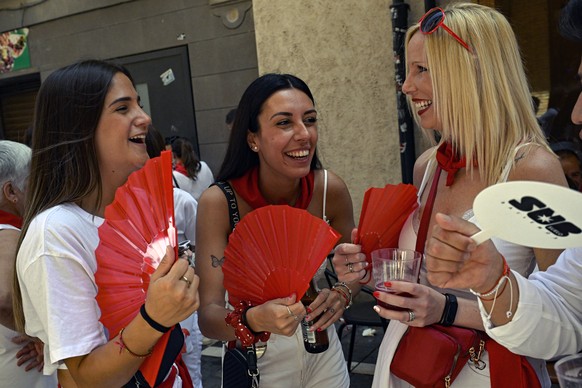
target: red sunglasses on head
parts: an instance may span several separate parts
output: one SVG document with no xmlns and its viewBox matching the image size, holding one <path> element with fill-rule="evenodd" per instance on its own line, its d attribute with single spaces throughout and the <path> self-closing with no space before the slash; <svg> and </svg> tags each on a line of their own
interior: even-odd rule
<svg viewBox="0 0 582 388">
<path fill-rule="evenodd" d="M 441 8 L 437 7 L 430 10 L 421 18 L 419 22 L 420 26 L 420 30 L 424 35 L 429 35 L 436 31 L 440 26 L 467 50 L 472 53 L 472 51 L 468 44 L 464 41 L 455 33 L 444 23 L 445 15 L 445 11 Z"/>
</svg>

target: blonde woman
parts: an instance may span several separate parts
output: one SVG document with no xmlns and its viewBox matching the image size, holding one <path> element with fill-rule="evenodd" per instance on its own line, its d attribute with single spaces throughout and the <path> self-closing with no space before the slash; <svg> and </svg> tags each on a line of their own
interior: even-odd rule
<svg viewBox="0 0 582 388">
<path fill-rule="evenodd" d="M 436 8 L 428 12 L 419 23 L 410 28 L 406 37 L 407 77 L 402 89 L 406 94 L 419 123 L 429 136 L 436 130 L 441 141 L 418 158 L 414 168 L 414 183 L 418 190 L 419 209 L 410 216 L 402 230 L 399 243 L 400 248 L 415 249 L 417 240 L 424 238 L 419 231 L 420 223 L 428 225 L 426 238 L 430 238 L 435 214 L 441 212 L 462 217 L 478 225 L 479 221 L 472 213 L 473 200 L 480 191 L 498 182 L 518 180 L 535 180 L 566 186 L 566 181 L 558 159 L 550 150 L 536 121 L 526 78 L 514 33 L 505 17 L 491 8 L 469 3 L 455 3 L 444 9 Z M 399 294 L 377 293 L 377 299 L 405 310 L 397 310 L 375 307 L 379 315 L 391 321 L 382 344 L 376 367 L 373 387 L 406 387 L 411 385 L 391 374 L 391 363 L 400 340 L 409 326 L 424 327 L 435 323 L 484 330 L 476 299 L 468 290 L 437 289 L 428 283 L 423 265 L 419 284 L 392 282 L 391 287 Z M 533 249 L 493 239 L 497 249 L 507 258 L 509 267 L 527 277 L 538 268 L 544 270 L 556 261 L 559 251 Z M 490 354 L 495 344 L 488 345 L 481 356 L 485 368 L 480 370 L 467 363 L 453 383 L 454 387 L 484 387 L 494 385 L 498 376 L 490 371 Z M 345 244 L 336 250 L 334 263 L 342 281 L 353 282 L 364 275 L 365 264 L 359 260 L 359 246 Z M 526 365 L 535 383 L 550 386 L 544 362 L 539 360 L 526 360 Z M 426 221 L 422 222 L 433 180 L 436 188 L 433 211 L 427 211 Z M 509 377 L 518 379 L 517 386 L 531 383 L 519 381 L 518 370 L 512 370 Z M 425 351 L 434 351 L 435 344 L 425 343 Z M 349 273 L 350 267 L 362 270 Z"/>
</svg>

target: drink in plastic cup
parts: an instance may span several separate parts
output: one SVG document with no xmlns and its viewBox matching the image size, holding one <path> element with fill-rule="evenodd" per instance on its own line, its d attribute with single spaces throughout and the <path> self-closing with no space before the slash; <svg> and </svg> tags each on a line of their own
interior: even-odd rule
<svg viewBox="0 0 582 388">
<path fill-rule="evenodd" d="M 554 368 L 558 378 L 559 384 L 561 388 L 578 388 L 582 387 L 582 354 L 577 354 L 565 357 L 556 362 Z"/>
<path fill-rule="evenodd" d="M 422 253 L 412 250 L 393 248 L 383 248 L 371 252 L 373 268 L 373 277 L 376 290 L 384 292 L 396 293 L 393 290 L 385 286 L 384 282 L 395 280 L 417 283 L 422 260 Z M 396 306 L 389 305 L 379 300 L 376 302 L 382 307 L 397 310 L 407 310 Z M 412 296 L 406 293 L 399 293 L 399 295 L 408 296 Z"/>
</svg>

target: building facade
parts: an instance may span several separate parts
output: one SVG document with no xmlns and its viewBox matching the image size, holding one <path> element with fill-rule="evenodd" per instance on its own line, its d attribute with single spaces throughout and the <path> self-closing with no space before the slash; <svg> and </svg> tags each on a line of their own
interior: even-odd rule
<svg viewBox="0 0 582 388">
<path fill-rule="evenodd" d="M 342 177 L 350 189 L 357 218 L 365 189 L 369 187 L 401 182 L 402 177 L 394 63 L 391 4 L 392 0 L 58 0 L 0 0 L 0 32 L 26 28 L 30 67 L 0 74 L 0 137 L 22 141 L 30 124 L 35 94 L 43 80 L 51 71 L 81 58 L 113 59 L 126 65 L 134 75 L 138 90 L 155 126 L 166 136 L 188 136 L 197 146 L 201 157 L 217 172 L 225 152 L 229 133 L 224 121 L 226 113 L 235 106 L 247 85 L 260 74 L 268 72 L 283 72 L 295 74 L 305 80 L 314 94 L 320 119 L 318 148 L 324 165 Z M 498 8 L 510 19 L 519 38 L 533 94 L 541 99 L 540 114 L 551 104 L 560 104 L 576 72 L 578 52 L 558 37 L 556 26 L 560 8 L 567 0 L 483 0 L 477 2 Z M 452 1 L 432 1 L 409 0 L 409 25 L 418 20 L 431 2 L 443 6 Z M 414 133 L 415 154 L 419 156 L 430 144 L 416 127 Z"/>
</svg>

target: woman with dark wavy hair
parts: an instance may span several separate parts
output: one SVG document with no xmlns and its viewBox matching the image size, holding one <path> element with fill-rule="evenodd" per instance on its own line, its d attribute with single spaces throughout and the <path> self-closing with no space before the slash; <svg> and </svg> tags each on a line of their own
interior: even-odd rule
<svg viewBox="0 0 582 388">
<path fill-rule="evenodd" d="M 311 91 L 303 81 L 294 76 L 286 74 L 266 74 L 254 81 L 244 93 L 239 103 L 225 158 L 218 176 L 219 181 L 228 183 L 238 202 L 238 214 L 241 219 L 254 209 L 271 204 L 284 204 L 307 210 L 312 215 L 326 219 L 332 227 L 342 234 L 342 241 L 349 241 L 354 224 L 351 197 L 345 184 L 337 175 L 322 169 L 317 154 L 317 113 Z M 261 387 L 349 387 L 349 378 L 340 343 L 333 326 L 350 302 L 341 295 L 352 291 L 333 292 L 325 287 L 306 311 L 296 295 L 291 295 L 248 308 L 245 313 L 247 329 L 253 332 L 271 332 L 265 353 L 258 361 Z M 213 186 L 203 193 L 198 208 L 196 249 L 197 271 L 201 279 L 200 329 L 206 337 L 227 341 L 237 340 L 233 327 L 225 325 L 225 317 L 231 310 L 225 306 L 222 265 L 229 236 L 233 228 L 229 214 L 229 202 L 218 186 Z M 320 316 L 313 329 L 326 330 L 329 337 L 329 349 L 319 354 L 307 353 L 304 348 L 300 322 L 305 315 L 308 321 Z"/>
</svg>

